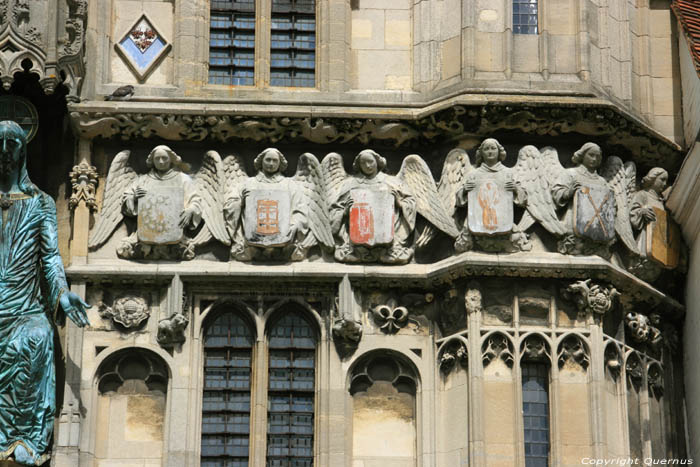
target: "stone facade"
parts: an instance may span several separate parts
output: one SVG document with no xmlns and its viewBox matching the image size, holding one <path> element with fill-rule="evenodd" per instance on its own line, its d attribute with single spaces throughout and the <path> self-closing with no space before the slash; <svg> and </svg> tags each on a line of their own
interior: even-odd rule
<svg viewBox="0 0 700 467">
<path fill-rule="evenodd" d="M 687 434 L 685 404 L 695 411 L 683 371 L 695 367 L 682 326 L 691 322 L 692 289 L 683 286 L 698 270 L 686 218 L 679 216 L 691 256 L 665 206 L 666 186 L 689 175 L 681 165 L 695 130 L 696 81 L 668 1 L 539 1 L 537 34 L 514 34 L 512 1 L 422 0 L 316 0 L 315 87 L 271 87 L 270 3 L 257 2 L 254 86 L 214 85 L 208 81 L 211 1 L 49 0 L 31 3 L 28 24 L 42 21 L 53 7 L 73 22 L 67 32 L 50 29 L 41 50 L 56 54 L 52 46 L 80 30 L 68 75 L 48 70 L 56 62 L 34 52 L 35 74 L 67 77 L 53 87 L 70 101 L 64 112 L 62 169 L 43 177 L 57 199 L 61 247 L 72 289 L 93 304 L 85 330 L 68 323 L 60 333 L 64 368 L 59 371 L 59 403 L 51 465 L 59 467 L 200 466 L 209 424 L 210 334 L 222 317 L 231 316 L 250 344 L 226 344 L 248 362 L 249 399 L 242 431 L 248 465 L 262 466 L 275 449 L 271 442 L 277 327 L 287 317 L 298 317 L 309 332 L 304 353 L 313 363 L 310 389 L 298 389 L 311 402 L 310 457 L 316 466 L 521 466 L 532 453 L 526 389 L 534 367 L 544 372 L 547 465 L 579 465 L 587 459 L 688 459 L 696 446 Z M 23 1 L 0 2 L 0 21 L 22 48 L 29 48 L 26 27 L 8 19 Z M 159 47 L 141 63 L 128 47 Z M 24 76 L 2 82 L 21 96 Z M 0 47 L 0 59 L 12 61 L 10 50 Z"/>
</svg>

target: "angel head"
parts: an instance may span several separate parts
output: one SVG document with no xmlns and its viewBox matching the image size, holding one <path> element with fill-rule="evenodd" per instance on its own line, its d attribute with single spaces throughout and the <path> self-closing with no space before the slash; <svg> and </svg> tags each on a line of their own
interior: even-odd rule
<svg viewBox="0 0 700 467">
<path fill-rule="evenodd" d="M 480 145 L 476 152 L 476 166 L 479 166 L 483 161 L 487 166 L 491 166 L 506 159 L 506 152 L 503 146 L 494 138 L 486 138 Z"/>
<path fill-rule="evenodd" d="M 359 153 L 354 160 L 353 167 L 355 173 L 360 174 L 360 173 L 369 178 L 374 177 L 377 173 L 382 171 L 386 166 L 386 159 L 378 154 L 378 153 L 370 149 L 365 149 Z"/>
<path fill-rule="evenodd" d="M 596 144 L 591 142 L 586 142 L 579 150 L 575 152 L 571 159 L 572 163 L 575 165 L 582 165 L 590 170 L 595 170 L 601 165 L 602 159 L 602 152 L 600 147 Z"/>
<path fill-rule="evenodd" d="M 258 172 L 262 171 L 266 175 L 273 175 L 277 173 L 281 173 L 285 171 L 288 165 L 288 162 L 283 154 L 277 148 L 267 148 L 257 155 L 254 161 L 254 167 Z"/>
<path fill-rule="evenodd" d="M 167 172 L 168 170 L 173 169 L 185 172 L 190 170 L 190 166 L 182 161 L 182 158 L 178 155 L 167 145 L 158 145 L 151 151 L 147 157 L 146 163 L 148 168 L 152 168 L 161 173 Z"/>
<path fill-rule="evenodd" d="M 642 179 L 641 183 L 642 189 L 655 191 L 659 195 L 663 192 L 667 185 L 668 177 L 668 172 L 664 169 L 659 167 L 655 167 L 650 170 Z"/>
</svg>

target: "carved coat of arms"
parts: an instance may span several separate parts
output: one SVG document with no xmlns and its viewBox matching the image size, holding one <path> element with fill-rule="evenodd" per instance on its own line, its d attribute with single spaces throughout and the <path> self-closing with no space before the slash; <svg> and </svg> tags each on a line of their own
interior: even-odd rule
<svg viewBox="0 0 700 467">
<path fill-rule="evenodd" d="M 616 213 L 615 194 L 612 189 L 605 185 L 591 185 L 583 185 L 574 195 L 574 231 L 577 236 L 588 238 L 597 242 L 609 242 L 615 239 L 616 234 L 615 227 L 615 217 Z"/>
<path fill-rule="evenodd" d="M 653 210 L 656 215 L 656 220 L 647 224 L 646 231 L 646 250 L 647 256 L 665 268 L 675 268 L 678 264 L 681 245 L 681 239 L 680 230 L 677 224 L 673 221 L 665 210 L 654 206 Z"/>
<path fill-rule="evenodd" d="M 394 230 L 394 196 L 387 191 L 364 189 L 352 189 L 351 194 L 353 202 L 349 215 L 350 239 L 353 244 L 365 246 L 385 245 L 393 242 Z"/>
<path fill-rule="evenodd" d="M 477 187 L 468 193 L 468 221 L 469 229 L 473 234 L 487 235 L 509 233 L 513 227 L 513 192 L 506 190 L 504 186 L 495 179 L 482 179 L 477 181 Z"/>
<path fill-rule="evenodd" d="M 246 202 L 243 226 L 246 240 L 250 245 L 262 247 L 274 247 L 286 245 L 290 240 L 290 224 L 291 198 L 289 190 L 269 190 L 255 189 L 250 191 Z"/>
<path fill-rule="evenodd" d="M 138 240 L 143 243 L 150 244 L 173 244 L 181 241 L 184 233 L 179 224 L 180 216 L 184 206 L 184 190 L 183 186 L 169 185 L 150 188 L 144 197 L 140 200 L 137 219 Z"/>
</svg>

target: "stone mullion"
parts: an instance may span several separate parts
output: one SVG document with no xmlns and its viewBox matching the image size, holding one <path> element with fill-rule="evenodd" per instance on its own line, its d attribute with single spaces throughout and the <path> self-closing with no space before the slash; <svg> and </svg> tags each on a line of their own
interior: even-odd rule
<svg viewBox="0 0 700 467">
<path fill-rule="evenodd" d="M 321 340 L 317 346 L 316 357 L 315 387 L 314 406 L 314 456 L 316 465 L 335 465 L 330 459 L 331 433 L 331 427 L 335 425 L 330 423 L 331 405 L 330 401 L 331 399 L 330 362 L 332 352 L 330 339 L 325 340 Z M 335 356 L 337 359 L 337 352 Z"/>
<path fill-rule="evenodd" d="M 481 346 L 481 309 L 468 315 L 467 319 L 469 342 L 468 362 L 469 374 L 469 396 L 470 400 L 469 406 L 469 465 L 476 467 L 486 467 L 486 459 L 485 427 L 484 418 L 484 391 L 483 370 Z"/>
<path fill-rule="evenodd" d="M 251 389 L 252 427 L 250 438 L 250 446 L 249 451 L 251 455 L 250 463 L 251 467 L 264 467 L 266 463 L 267 408 L 267 396 L 269 376 L 268 373 L 268 353 L 266 337 L 264 334 L 258 334 L 255 346 L 252 385 Z M 265 328 L 259 328 L 259 333 Z"/>
<path fill-rule="evenodd" d="M 550 407 L 550 464 L 555 466 L 562 465 L 561 448 L 561 438 L 559 433 L 559 429 L 561 417 L 560 400 L 559 368 L 558 357 L 558 352 L 559 340 L 553 338 L 550 374 L 550 393 L 549 397 Z"/>
<path fill-rule="evenodd" d="M 578 67 L 579 76 L 583 82 L 588 81 L 591 79 L 590 72 L 591 68 L 590 63 L 590 38 L 588 22 L 588 13 L 587 9 L 590 8 L 585 0 L 575 0 L 578 7 L 576 16 L 577 22 L 576 51 L 578 58 Z M 607 7 L 603 9 L 607 18 Z"/>
<path fill-rule="evenodd" d="M 593 453 L 596 459 L 603 459 L 606 453 L 605 420 L 605 414 L 603 408 L 603 399 L 605 396 L 605 368 L 604 345 L 602 327 L 602 320 L 598 319 L 594 325 L 589 326 L 590 334 L 589 338 L 591 355 L 590 362 L 589 377 L 590 399 L 591 408 L 590 413 L 591 432 L 593 445 Z"/>
<path fill-rule="evenodd" d="M 641 362 L 642 370 L 643 374 L 641 384 L 639 396 L 640 402 L 640 425 L 642 436 L 642 454 L 645 459 L 652 458 L 652 451 L 651 436 L 645 436 L 645 433 L 651 434 L 650 410 L 649 403 L 648 380 L 647 361 L 645 356 Z"/>
<path fill-rule="evenodd" d="M 513 68 L 514 39 L 513 28 L 513 2 L 511 0 L 505 2 L 504 13 L 505 16 L 504 21 L 504 41 L 503 39 L 504 74 L 505 78 L 509 80 L 512 78 Z"/>
<path fill-rule="evenodd" d="M 538 48 L 539 54 L 540 72 L 544 80 L 548 80 L 550 75 L 549 66 L 549 51 L 554 48 L 550 43 L 550 37 L 547 19 L 547 13 L 548 7 L 547 2 L 539 1 L 538 4 Z"/>
<path fill-rule="evenodd" d="M 270 82 L 271 30 L 271 0 L 256 0 L 255 9 L 256 19 L 255 26 L 255 69 L 254 73 L 255 79 L 255 86 L 260 87 L 268 87 Z"/>
<path fill-rule="evenodd" d="M 477 2 L 467 1 L 462 1 L 462 21 L 461 25 L 462 29 L 462 54 L 461 75 L 463 80 L 473 80 L 475 72 L 475 56 L 476 52 L 475 41 L 475 24 L 476 6 Z"/>
</svg>

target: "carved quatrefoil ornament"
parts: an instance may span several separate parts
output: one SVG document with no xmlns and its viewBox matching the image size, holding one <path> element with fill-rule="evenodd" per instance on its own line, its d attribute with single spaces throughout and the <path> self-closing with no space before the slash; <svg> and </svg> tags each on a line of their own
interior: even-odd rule
<svg viewBox="0 0 700 467">
<path fill-rule="evenodd" d="M 167 40 L 157 29 L 153 22 L 143 13 L 115 45 L 115 49 L 133 72 L 140 82 L 143 82 L 157 66 L 161 60 L 165 57 L 171 48 L 171 44 Z"/>
</svg>

